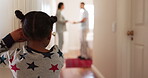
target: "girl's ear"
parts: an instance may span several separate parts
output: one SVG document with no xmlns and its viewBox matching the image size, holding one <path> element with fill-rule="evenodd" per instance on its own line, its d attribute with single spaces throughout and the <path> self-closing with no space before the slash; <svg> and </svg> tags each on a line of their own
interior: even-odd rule
<svg viewBox="0 0 148 78">
<path fill-rule="evenodd" d="M 28 41 L 29 39 L 24 33 L 23 31 L 22 35 L 24 39 Z"/>
<path fill-rule="evenodd" d="M 48 37 L 49 40 L 51 40 L 52 32 L 51 32 Z"/>
</svg>

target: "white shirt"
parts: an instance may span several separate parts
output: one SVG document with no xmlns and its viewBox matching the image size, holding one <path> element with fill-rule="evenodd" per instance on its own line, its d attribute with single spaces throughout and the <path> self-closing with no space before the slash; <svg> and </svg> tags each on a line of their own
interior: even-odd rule
<svg viewBox="0 0 148 78">
<path fill-rule="evenodd" d="M 85 9 L 81 9 L 80 11 L 81 15 L 81 19 L 87 18 L 86 19 L 86 21 L 82 23 L 81 24 L 81 28 L 84 29 L 88 29 L 89 27 L 89 15 L 87 10 Z"/>
</svg>

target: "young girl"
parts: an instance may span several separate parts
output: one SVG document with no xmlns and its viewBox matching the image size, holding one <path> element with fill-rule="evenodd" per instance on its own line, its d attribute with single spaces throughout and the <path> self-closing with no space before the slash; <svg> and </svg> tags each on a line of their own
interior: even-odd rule
<svg viewBox="0 0 148 78">
<path fill-rule="evenodd" d="M 59 49 L 56 45 L 54 46 L 49 50 L 45 49 L 48 44 L 49 44 L 51 38 L 52 28 L 53 30 L 53 25 L 57 20 L 57 18 L 53 16 L 49 17 L 46 13 L 38 11 L 34 11 L 30 12 L 25 15 L 23 15 L 23 13 L 21 11 L 17 10 L 16 12 L 15 10 L 16 17 L 20 19 L 22 24 L 22 28 L 16 30 L 9 34 L 4 38 L 1 40 L 0 41 L 0 66 L 4 65 L 8 65 L 12 73 L 14 78 L 59 78 L 61 69 L 63 66 L 64 60 L 62 52 Z M 15 50 L 11 51 L 9 50 L 14 43 L 17 42 L 25 42 L 23 41 L 27 41 L 27 45 L 22 47 L 23 48 L 16 48 Z"/>
</svg>

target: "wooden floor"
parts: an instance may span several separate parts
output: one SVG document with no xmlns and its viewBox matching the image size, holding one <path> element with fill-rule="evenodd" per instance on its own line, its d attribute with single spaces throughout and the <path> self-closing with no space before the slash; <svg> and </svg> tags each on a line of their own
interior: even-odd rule
<svg viewBox="0 0 148 78">
<path fill-rule="evenodd" d="M 61 78 L 97 78 L 95 74 L 94 73 L 91 68 L 65 68 L 65 66 L 62 70 L 61 74 Z M 65 59 L 70 58 L 77 58 L 78 54 L 79 56 L 79 51 L 71 51 L 65 54 L 64 55 Z"/>
<path fill-rule="evenodd" d="M 93 72 L 91 68 L 64 68 L 61 73 L 61 78 L 97 78 Z"/>
</svg>

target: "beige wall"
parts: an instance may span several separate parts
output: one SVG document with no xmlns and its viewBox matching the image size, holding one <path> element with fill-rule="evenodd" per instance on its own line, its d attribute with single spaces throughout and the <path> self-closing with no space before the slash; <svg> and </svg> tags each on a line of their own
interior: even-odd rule
<svg viewBox="0 0 148 78">
<path fill-rule="evenodd" d="M 95 20 L 94 41 L 94 49 L 93 58 L 94 64 L 101 73 L 102 73 L 105 78 L 116 78 L 116 56 L 117 58 L 116 53 L 117 55 L 116 50 L 116 33 L 114 32 L 112 32 L 112 23 L 115 22 L 116 18 L 116 0 L 94 0 L 95 8 Z"/>
</svg>

